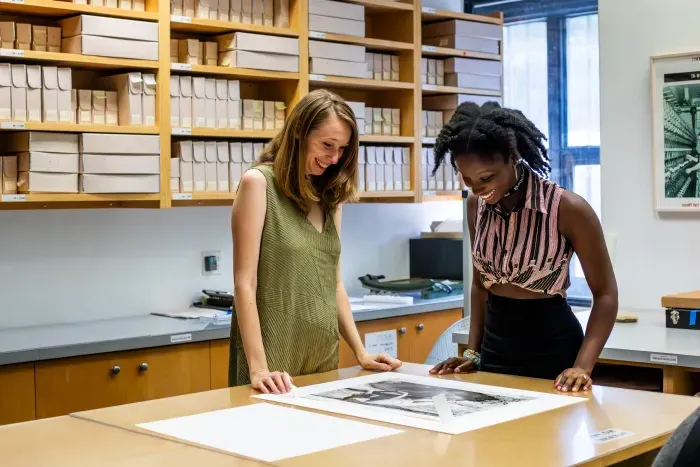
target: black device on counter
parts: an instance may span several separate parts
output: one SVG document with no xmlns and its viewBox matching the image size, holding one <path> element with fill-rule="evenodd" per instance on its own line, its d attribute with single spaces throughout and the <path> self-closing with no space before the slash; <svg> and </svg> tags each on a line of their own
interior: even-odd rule
<svg viewBox="0 0 700 467">
<path fill-rule="evenodd" d="M 233 307 L 233 295 L 227 292 L 220 291 L 206 290 L 202 290 L 202 303 L 209 306 L 219 308 L 225 308 L 229 309 Z"/>
<path fill-rule="evenodd" d="M 411 278 L 420 278 L 459 281 L 463 280 L 463 242 L 461 238 L 430 238 L 409 238 L 409 273 Z"/>
</svg>

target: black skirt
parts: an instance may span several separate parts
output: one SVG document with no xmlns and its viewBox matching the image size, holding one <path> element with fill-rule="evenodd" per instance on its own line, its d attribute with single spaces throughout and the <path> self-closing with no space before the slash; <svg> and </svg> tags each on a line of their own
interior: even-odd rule
<svg viewBox="0 0 700 467">
<path fill-rule="evenodd" d="M 481 350 L 481 371 L 539 378 L 554 379 L 563 371 L 573 366 L 582 343 L 584 334 L 581 326 L 564 297 L 559 297 L 529 300 L 500 297 L 489 293 L 487 301 L 484 335 Z"/>
</svg>

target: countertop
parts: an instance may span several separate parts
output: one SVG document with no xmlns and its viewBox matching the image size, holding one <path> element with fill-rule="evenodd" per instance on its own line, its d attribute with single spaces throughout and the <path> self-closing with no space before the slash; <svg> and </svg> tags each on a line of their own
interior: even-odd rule
<svg viewBox="0 0 700 467">
<path fill-rule="evenodd" d="M 194 342 L 228 338 L 230 333 L 230 322 L 214 324 L 193 319 L 179 319 L 146 314 L 130 317 L 70 323 L 0 329 L 0 365 L 37 361 L 110 352 L 130 350 L 162 346 L 179 343 Z M 414 299 L 414 305 L 374 304 L 372 309 L 352 311 L 356 322 L 438 311 L 463 307 L 463 294 L 450 297 L 430 300 Z"/>
<path fill-rule="evenodd" d="M 638 321 L 634 323 L 616 323 L 610 336 L 599 358 L 624 362 L 670 365 L 694 368 L 700 368 L 700 332 L 696 330 L 670 329 L 665 327 L 665 314 L 663 309 L 649 310 L 624 310 L 624 312 L 633 314 L 638 317 Z M 589 310 L 575 312 L 585 332 L 590 314 Z M 460 344 L 468 344 L 468 333 L 456 332 L 453 336 L 453 342 Z"/>
</svg>

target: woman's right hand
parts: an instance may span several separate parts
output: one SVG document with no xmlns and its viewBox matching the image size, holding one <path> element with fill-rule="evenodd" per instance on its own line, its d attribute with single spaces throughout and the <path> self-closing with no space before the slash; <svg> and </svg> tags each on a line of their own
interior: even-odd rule
<svg viewBox="0 0 700 467">
<path fill-rule="evenodd" d="M 251 384 L 252 387 L 266 394 L 284 394 L 291 391 L 292 379 L 286 372 L 270 372 L 267 370 L 260 370 L 250 374 Z"/>
<path fill-rule="evenodd" d="M 439 374 L 462 373 L 473 371 L 477 369 L 473 361 L 468 358 L 458 358 L 452 357 L 434 366 L 430 371 L 431 374 Z"/>
</svg>

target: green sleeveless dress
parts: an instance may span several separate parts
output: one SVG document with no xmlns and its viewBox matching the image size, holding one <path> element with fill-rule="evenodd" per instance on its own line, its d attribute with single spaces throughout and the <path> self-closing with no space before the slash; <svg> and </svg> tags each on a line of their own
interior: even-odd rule
<svg viewBox="0 0 700 467">
<path fill-rule="evenodd" d="M 340 239 L 331 214 L 326 215 L 323 229 L 320 233 L 299 209 L 279 189 L 271 166 L 261 165 L 253 168 L 263 173 L 267 181 L 267 210 L 262 234 L 258 268 L 257 291 L 257 303 L 262 339 L 269 371 L 286 371 L 291 377 L 333 370 L 338 368 L 339 334 L 336 295 L 337 266 L 340 254 Z M 231 340 L 229 362 L 229 386 L 250 384 L 249 370 L 241 336 L 234 310 L 230 336 Z"/>
</svg>

